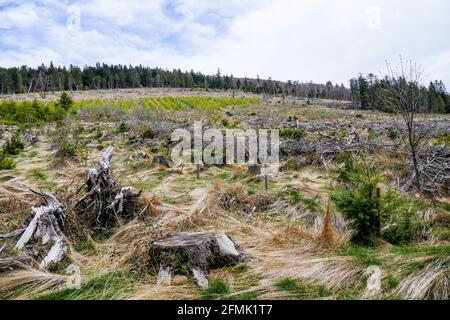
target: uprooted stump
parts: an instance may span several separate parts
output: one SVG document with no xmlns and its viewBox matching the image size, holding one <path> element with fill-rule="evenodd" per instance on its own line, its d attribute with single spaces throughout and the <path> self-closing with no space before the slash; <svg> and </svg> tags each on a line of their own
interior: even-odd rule
<svg viewBox="0 0 450 320">
<path fill-rule="evenodd" d="M 245 259 L 245 255 L 236 249 L 235 243 L 226 235 L 222 233 L 211 233 L 201 232 L 193 233 L 183 232 L 162 239 L 153 243 L 154 256 L 159 264 L 158 284 L 170 285 L 173 274 L 179 274 L 192 276 L 200 287 L 206 287 L 208 284 L 207 276 L 209 270 L 223 267 L 233 265 Z"/>
<path fill-rule="evenodd" d="M 90 229 L 96 231 L 106 231 L 119 225 L 124 221 L 128 221 L 144 212 L 149 207 L 140 198 L 140 192 L 136 192 L 130 187 L 122 187 L 117 183 L 113 177 L 111 169 L 111 162 L 114 149 L 111 145 L 104 153 L 97 166 L 93 168 L 88 169 L 85 184 L 87 192 L 78 202 L 75 207 L 77 213 L 87 224 Z"/>
<path fill-rule="evenodd" d="M 31 208 L 33 216 L 28 225 L 24 227 L 5 235 L 1 235 L 2 238 L 21 236 L 14 248 L 26 255 L 15 257 L 2 260 L 0 268 L 3 270 L 7 268 L 8 263 L 12 269 L 19 264 L 24 264 L 30 255 L 25 252 L 30 250 L 29 246 L 33 247 L 40 238 L 42 245 L 52 244 L 50 248 L 40 264 L 41 268 L 47 269 L 51 266 L 63 260 L 68 250 L 66 239 L 62 231 L 65 219 L 65 210 L 63 205 L 51 194 L 45 192 L 39 193 L 46 201 L 47 205 Z"/>
</svg>

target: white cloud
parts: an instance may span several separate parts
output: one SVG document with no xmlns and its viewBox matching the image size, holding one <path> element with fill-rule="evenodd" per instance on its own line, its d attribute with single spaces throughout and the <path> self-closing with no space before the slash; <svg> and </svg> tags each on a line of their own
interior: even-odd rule
<svg viewBox="0 0 450 320">
<path fill-rule="evenodd" d="M 31 27 L 36 25 L 40 19 L 36 13 L 36 9 L 34 4 L 29 3 L 25 3 L 18 6 L 12 7 L 7 7 L 6 9 L 0 10 L 0 29 L 24 28 Z"/>
<path fill-rule="evenodd" d="M 67 6 L 54 0 L 40 0 L 40 7 L 28 2 L 0 9 L 0 48 L 0 65 L 5 66 L 26 64 L 35 65 L 52 60 L 58 64 L 92 64 L 96 62 L 131 64 L 140 64 L 170 68 L 193 69 L 212 74 L 220 67 L 223 73 L 252 77 L 260 76 L 283 80 L 347 82 L 349 78 L 359 73 L 376 73 L 385 70 L 385 58 L 397 62 L 399 53 L 422 64 L 430 78 L 441 78 L 450 86 L 450 40 L 445 33 L 450 26 L 447 14 L 450 4 L 447 0 L 431 0 L 427 2 L 373 0 L 259 0 L 222 0 L 161 0 L 141 1 L 99 0 L 70 2 L 81 9 L 81 32 L 71 32 L 66 28 Z"/>
</svg>

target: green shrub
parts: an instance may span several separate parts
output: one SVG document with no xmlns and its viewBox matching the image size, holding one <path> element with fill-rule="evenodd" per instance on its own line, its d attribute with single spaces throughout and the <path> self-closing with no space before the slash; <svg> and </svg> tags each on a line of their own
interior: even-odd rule
<svg viewBox="0 0 450 320">
<path fill-rule="evenodd" d="M 16 168 L 14 167 L 16 166 L 14 161 L 8 157 L 7 153 L 3 150 L 1 150 L 0 153 L 0 170 L 8 170 Z"/>
<path fill-rule="evenodd" d="M 76 156 L 80 138 L 79 135 L 81 127 L 72 119 L 67 117 L 64 121 L 57 124 L 57 133 L 53 140 L 57 150 L 56 157 L 67 158 L 71 158 Z"/>
<path fill-rule="evenodd" d="M 145 130 L 142 134 L 142 138 L 147 139 L 151 139 L 155 138 L 155 134 L 153 130 L 149 128 Z"/>
<path fill-rule="evenodd" d="M 58 147 L 57 154 L 62 157 L 65 157 L 70 158 L 75 156 L 76 154 L 76 152 L 75 145 L 69 142 L 68 140 L 64 139 L 63 139 L 59 145 Z"/>
<path fill-rule="evenodd" d="M 387 129 L 387 137 L 392 140 L 395 140 L 399 138 L 400 137 L 400 133 L 396 128 L 392 128 L 392 127 Z"/>
<path fill-rule="evenodd" d="M 103 132 L 100 130 L 101 129 L 97 127 L 94 132 L 93 138 L 96 140 L 100 140 L 103 136 Z"/>
<path fill-rule="evenodd" d="M 375 140 L 378 136 L 377 132 L 372 128 L 369 128 L 368 133 L 368 140 L 370 141 Z"/>
<path fill-rule="evenodd" d="M 328 133 L 330 136 L 344 138 L 347 136 L 347 130 L 343 129 L 341 129 L 337 131 L 335 130 L 329 131 L 329 133 Z"/>
<path fill-rule="evenodd" d="M 414 238 L 420 225 L 420 221 L 416 213 L 416 209 L 412 203 L 408 198 L 399 195 L 393 191 L 389 191 L 383 198 L 381 202 L 381 209 L 383 220 L 383 225 L 385 225 L 382 234 L 383 239 L 393 244 L 403 244 L 411 242 Z"/>
<path fill-rule="evenodd" d="M 118 131 L 120 133 L 124 133 L 129 131 L 129 129 L 128 125 L 124 122 L 122 121 L 119 126 Z"/>
<path fill-rule="evenodd" d="M 337 160 L 341 167 L 337 170 L 337 173 L 336 178 L 338 182 L 345 183 L 349 183 L 351 180 L 352 175 L 354 175 L 358 173 L 355 167 L 355 165 L 353 159 L 352 153 L 348 152 L 344 152 L 340 154 L 339 154 L 337 158 Z"/>
<path fill-rule="evenodd" d="M 362 160 L 355 162 L 350 156 L 345 159 L 344 167 L 339 170 L 338 176 L 345 180 L 336 190 L 333 195 L 333 199 L 337 208 L 346 218 L 350 220 L 355 231 L 354 240 L 361 242 L 367 242 L 370 238 L 376 234 L 377 230 L 378 202 L 376 195 L 377 184 L 381 181 L 381 177 L 373 165 L 366 161 Z"/>
<path fill-rule="evenodd" d="M 29 101 L 21 101 L 19 102 L 4 100 L 0 102 L 0 123 L 12 124 L 16 125 L 32 123 L 38 123 L 56 121 L 62 119 L 67 111 L 62 108 L 57 107 L 54 101 L 46 102 L 45 103 L 37 100 Z"/>
<path fill-rule="evenodd" d="M 24 144 L 20 138 L 20 135 L 18 131 L 11 137 L 11 138 L 6 141 L 3 147 L 4 152 L 5 152 L 10 155 L 18 155 L 24 148 Z"/>
<path fill-rule="evenodd" d="M 354 240 L 362 242 L 366 242 L 378 232 L 378 215 L 381 219 L 380 224 L 383 230 L 381 236 L 387 241 L 394 244 L 405 243 L 412 241 L 417 233 L 418 229 L 422 224 L 416 213 L 420 209 L 418 204 L 407 197 L 399 195 L 397 192 L 391 190 L 377 199 L 376 192 L 377 184 L 381 181 L 381 177 L 377 171 L 371 163 L 364 161 L 355 161 L 350 154 L 342 154 L 340 159 L 343 163 L 337 173 L 337 180 L 342 183 L 340 184 L 333 196 L 337 209 L 342 212 L 345 217 L 351 220 L 354 228 L 356 232 Z"/>
<path fill-rule="evenodd" d="M 66 112 L 70 110 L 74 103 L 73 101 L 67 92 L 63 91 L 60 96 L 60 99 L 56 102 L 56 106 L 61 108 L 66 111 Z"/>
</svg>

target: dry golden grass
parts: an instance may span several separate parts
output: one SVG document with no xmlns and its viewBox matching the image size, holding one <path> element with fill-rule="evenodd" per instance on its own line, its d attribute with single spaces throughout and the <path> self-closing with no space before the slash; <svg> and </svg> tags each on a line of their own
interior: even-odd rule
<svg viewBox="0 0 450 320">
<path fill-rule="evenodd" d="M 16 271 L 8 274 L 4 277 L 0 277 L 0 297 L 7 299 L 27 299 L 35 295 L 49 290 L 63 287 L 69 279 L 69 277 L 56 274 L 37 269 Z"/>
</svg>

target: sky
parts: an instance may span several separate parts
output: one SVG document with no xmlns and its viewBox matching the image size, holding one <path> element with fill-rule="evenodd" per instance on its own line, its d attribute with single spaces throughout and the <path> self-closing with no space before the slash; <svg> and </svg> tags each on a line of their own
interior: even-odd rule
<svg viewBox="0 0 450 320">
<path fill-rule="evenodd" d="M 84 0 L 77 1 L 52 0 L 0 0 L 0 67 L 6 67 L 26 65 L 35 66 L 52 61 L 56 65 L 93 65 L 97 63 L 142 65 L 172 69 L 193 70 L 214 75 L 219 67 L 223 74 L 232 74 L 236 77 L 269 78 L 285 81 L 289 80 L 343 83 L 348 86 L 349 79 L 360 73 L 382 75 L 386 72 L 386 59 L 394 65 L 402 59 L 415 61 L 423 67 L 426 81 L 441 79 L 450 89 L 450 1 L 446 0 L 276 0 Z"/>
</svg>

